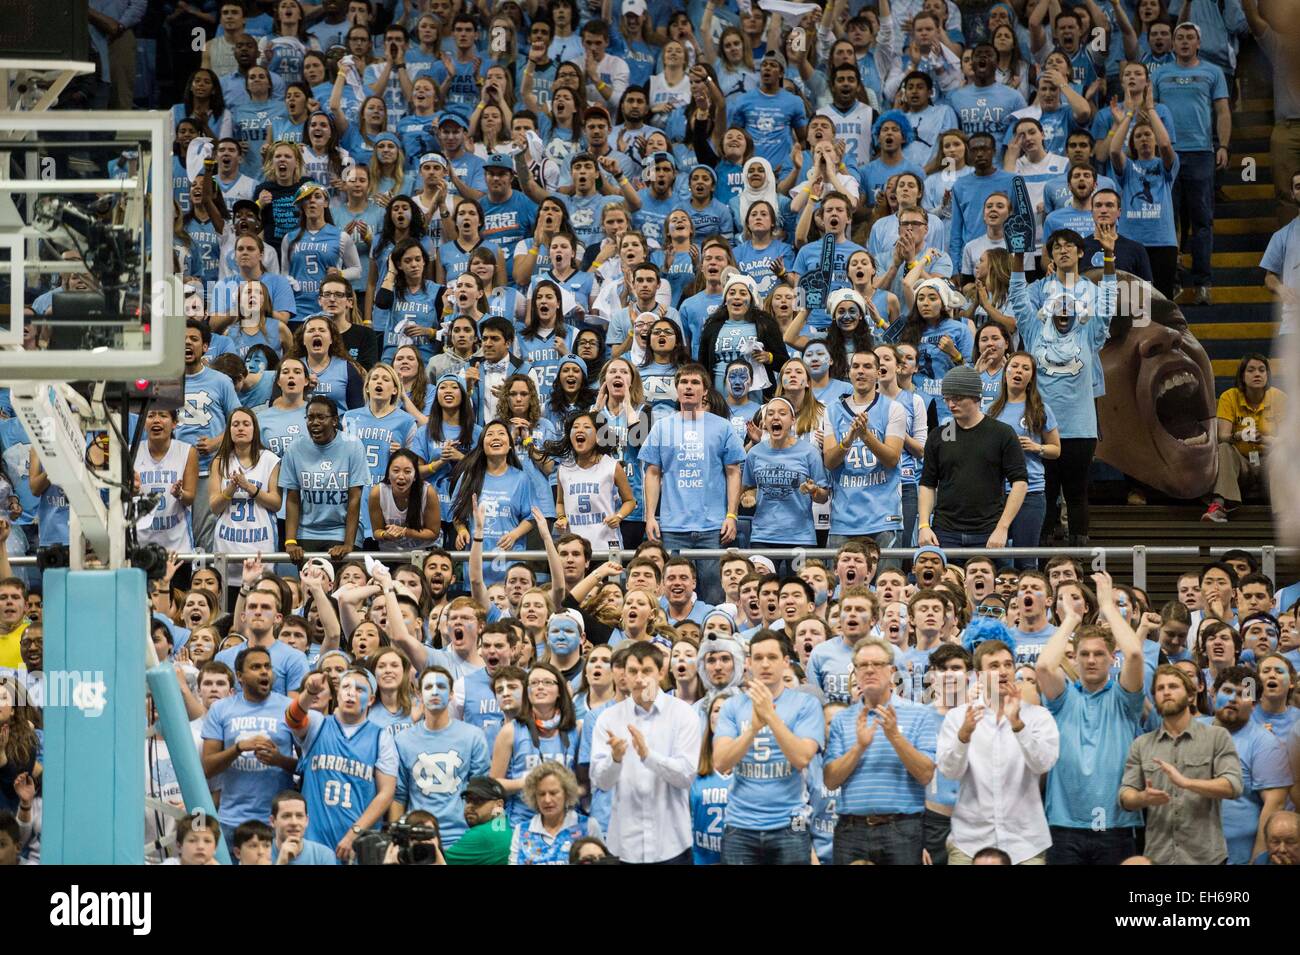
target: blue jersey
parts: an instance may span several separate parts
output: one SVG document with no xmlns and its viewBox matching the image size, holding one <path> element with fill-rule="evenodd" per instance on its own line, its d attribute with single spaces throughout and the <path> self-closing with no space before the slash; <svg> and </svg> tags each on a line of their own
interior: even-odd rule
<svg viewBox="0 0 1300 955">
<path fill-rule="evenodd" d="M 829 472 L 833 488 L 830 530 L 831 534 L 856 536 L 902 529 L 901 473 L 898 465 L 886 469 L 861 438 L 855 436 L 841 463 Z M 899 423 L 898 404 L 878 392 L 866 410 L 871 434 L 882 443 L 888 434 L 891 416 L 895 416 L 895 434 Z M 827 418 L 830 429 L 827 440 L 843 441 L 853 427 L 855 413 L 850 396 L 827 404 Z"/>
<path fill-rule="evenodd" d="M 397 760 L 393 738 L 375 723 L 366 721 L 346 727 L 337 716 L 325 716 L 312 711 L 298 770 L 302 779 L 302 793 L 307 805 L 309 822 L 305 837 L 327 846 L 336 846 L 362 815 L 377 793 L 376 771 L 396 776 Z"/>
<path fill-rule="evenodd" d="M 827 487 L 829 483 L 820 450 L 806 440 L 798 440 L 789 448 L 775 449 L 767 438 L 750 449 L 745 461 L 742 476 L 742 487 L 758 489 L 751 535 L 752 540 L 784 546 L 816 545 L 812 498 L 801 489 L 805 481 L 811 480 L 819 487 Z"/>
<path fill-rule="evenodd" d="M 408 334 L 412 326 L 437 329 L 441 323 L 439 303 L 443 290 L 442 285 L 426 280 L 419 291 L 402 290 L 400 295 L 396 295 L 388 314 L 387 328 L 384 335 L 382 361 L 391 362 L 399 348 L 404 345 L 414 345 L 419 353 L 423 364 L 427 364 L 434 354 L 435 339 Z"/>
<path fill-rule="evenodd" d="M 453 845 L 467 829 L 462 794 L 470 777 L 487 774 L 490 768 L 490 757 L 486 739 L 481 729 L 453 719 L 444 729 L 430 731 L 423 721 L 397 734 L 394 740 L 398 758 L 397 782 L 395 800 L 410 810 L 418 809 L 430 812 L 438 818 L 439 830 L 444 846 Z"/>
<path fill-rule="evenodd" d="M 969 326 L 964 320 L 945 319 L 923 331 L 917 349 L 917 370 L 913 377 L 916 389 L 928 403 L 934 402 L 940 423 L 952 417 L 941 397 L 942 378 L 956 364 L 951 357 L 938 346 L 942 338 L 948 337 L 969 364 L 974 342 Z"/>
<path fill-rule="evenodd" d="M 262 182 L 262 148 L 268 141 L 268 134 L 274 119 L 287 117 L 287 110 L 282 100 L 271 99 L 263 102 L 243 101 L 232 105 L 229 110 L 232 121 L 232 137 L 247 147 L 240 163 L 240 172 Z"/>
<path fill-rule="evenodd" d="M 367 405 L 347 412 L 342 419 L 342 430 L 360 440 L 363 446 L 371 484 L 383 483 L 391 453 L 391 446 L 394 442 L 403 447 L 408 447 L 411 436 L 418 428 L 417 422 L 410 414 L 398 407 L 381 417 L 375 416 Z M 364 537 L 373 535 L 368 507 L 363 501 L 361 526 Z"/>
<path fill-rule="evenodd" d="M 40 498 L 31 492 L 29 478 L 31 442 L 24 427 L 17 417 L 0 419 L 0 451 L 5 471 L 9 477 L 14 493 L 18 497 L 23 513 L 13 522 L 20 525 L 29 525 L 34 521 Z"/>
<path fill-rule="evenodd" d="M 826 788 L 824 780 L 824 753 L 818 753 L 805 771 L 805 782 L 808 793 L 808 813 L 814 851 L 822 865 L 832 865 L 834 833 L 838 819 L 837 802 L 842 791 L 838 788 L 831 790 Z"/>
<path fill-rule="evenodd" d="M 721 861 L 721 844 L 732 776 L 714 772 L 706 776 L 697 776 L 692 783 L 689 796 L 693 836 L 692 856 L 694 865 L 718 865 Z"/>
<path fill-rule="evenodd" d="M 726 826 L 742 829 L 768 831 L 790 827 L 793 820 L 799 817 L 804 803 L 804 785 L 801 772 L 796 772 L 780 747 L 771 728 L 764 725 L 735 768 L 726 813 Z M 802 739 L 813 739 L 819 751 L 824 743 L 825 724 L 820 705 L 812 695 L 786 688 L 774 699 L 776 712 L 791 732 Z M 746 696 L 736 696 L 724 703 L 717 722 L 716 737 L 739 738 L 753 720 L 753 702 Z"/>
<path fill-rule="evenodd" d="M 196 277 L 204 283 L 214 283 L 218 280 L 220 261 L 220 237 L 211 220 L 201 221 L 196 218 L 190 218 L 185 223 L 185 230 L 190 239 L 190 244 L 187 274 Z"/>
<path fill-rule="evenodd" d="M 462 718 L 465 723 L 482 731 L 485 736 L 490 754 L 504 719 L 491 685 L 491 678 L 486 669 L 482 668 L 473 671 L 463 678 L 463 705 Z"/>
<path fill-rule="evenodd" d="M 70 537 L 69 522 L 69 505 L 62 487 L 52 484 L 41 494 L 37 508 L 36 517 L 38 525 L 38 546 L 44 547 L 56 544 L 68 545 Z"/>
<path fill-rule="evenodd" d="M 296 231 L 286 238 L 282 267 L 296 284 L 295 295 L 297 315 L 306 316 L 316 313 L 320 286 L 327 273 L 340 268 L 341 258 L 341 232 L 337 226 L 326 223 L 317 231 Z"/>
<path fill-rule="evenodd" d="M 746 241 L 733 251 L 739 268 L 757 284 L 760 296 L 766 297 L 776 285 L 778 281 L 772 267 L 779 258 L 785 263 L 793 263 L 795 253 L 793 246 L 783 240 L 773 239 L 763 250 L 756 249 L 751 241 Z"/>
<path fill-rule="evenodd" d="M 351 367 L 345 358 L 331 357 L 325 369 L 318 372 L 308 367 L 309 373 L 315 375 L 317 380 L 311 396 L 323 395 L 329 397 L 335 404 L 340 415 L 348 410 L 348 389 Z"/>
<path fill-rule="evenodd" d="M 203 718 L 201 733 L 203 739 L 218 740 L 223 751 L 243 740 L 263 736 L 272 741 L 282 756 L 293 756 L 293 738 L 283 718 L 290 701 L 288 697 L 273 691 L 261 702 L 250 701 L 241 693 L 216 701 Z M 242 752 L 221 774 L 221 802 L 218 816 L 223 826 L 234 827 L 248 820 L 266 820 L 269 816 L 273 797 L 283 789 L 292 788 L 292 774 L 275 766 L 262 763 L 252 750 Z"/>
<path fill-rule="evenodd" d="M 516 721 L 514 725 L 514 742 L 506 774 L 509 779 L 523 779 L 536 765 L 546 761 L 556 761 L 573 771 L 576 766 L 581 735 L 579 729 L 558 732 L 549 738 L 540 736 L 535 744 L 523 723 Z M 514 826 L 526 825 L 536 812 L 527 806 L 519 794 L 510 796 L 506 806 L 508 821 Z"/>
<path fill-rule="evenodd" d="M 280 488 L 299 491 L 300 507 L 300 522 L 296 533 L 303 539 L 334 541 L 343 541 L 350 488 L 365 487 L 370 483 L 365 449 L 360 441 L 349 434 L 339 433 L 328 444 L 320 445 L 311 439 L 293 442 L 283 456 L 279 478 Z"/>
<path fill-rule="evenodd" d="M 562 358 L 572 353 L 576 330 L 565 326 L 562 333 L 566 349 L 562 352 L 556 345 L 556 330 L 545 336 L 520 336 L 516 338 L 514 352 L 516 356 L 528 364 L 528 373 L 536 385 L 540 402 L 543 407 L 549 406 L 551 395 Z"/>
<path fill-rule="evenodd" d="M 198 373 L 186 375 L 184 380 L 185 400 L 174 435 L 178 439 L 195 446 L 203 438 L 219 438 L 223 435 L 228 417 L 242 406 L 230 377 L 205 366 Z M 212 454 L 199 451 L 199 476 L 207 475 Z"/>
<path fill-rule="evenodd" d="M 259 329 L 252 333 L 246 333 L 238 323 L 228 329 L 226 336 L 230 341 L 234 352 L 246 359 L 251 348 L 255 345 L 263 345 L 269 348 L 279 357 L 283 357 L 283 343 L 278 333 L 279 325 L 272 326 L 278 330 L 273 334 Z"/>
<path fill-rule="evenodd" d="M 390 258 L 395 246 L 391 243 L 381 243 L 378 229 L 372 242 L 372 261 L 376 268 L 377 274 L 375 288 L 377 289 L 382 285 L 390 266 Z M 373 308 L 372 313 L 372 329 L 378 332 L 386 331 L 389 324 L 389 309 Z M 419 241 L 430 261 L 435 257 L 435 242 L 428 236 L 420 236 Z"/>
</svg>

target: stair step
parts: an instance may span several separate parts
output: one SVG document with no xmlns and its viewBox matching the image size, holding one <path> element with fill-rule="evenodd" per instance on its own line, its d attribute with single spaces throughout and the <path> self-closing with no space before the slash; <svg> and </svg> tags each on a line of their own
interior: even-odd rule
<svg viewBox="0 0 1300 955">
<path fill-rule="evenodd" d="M 1265 149 L 1260 151 L 1234 152 L 1230 154 L 1229 163 L 1229 168 L 1241 168 L 1243 159 L 1254 158 L 1257 168 L 1271 168 L 1271 153 Z M 1233 146 L 1241 146 L 1237 142 Z"/>
<path fill-rule="evenodd" d="M 1260 255 L 1250 251 L 1240 252 L 1223 252 L 1215 251 L 1212 255 L 1212 268 L 1257 268 L 1260 260 Z M 1191 254 L 1181 254 L 1179 258 L 1180 265 L 1190 268 L 1191 263 Z"/>
<path fill-rule="evenodd" d="M 1273 200 L 1274 192 L 1272 184 L 1252 183 L 1253 184 L 1225 185 L 1221 187 L 1230 200 L 1238 201 L 1251 200 Z"/>
<path fill-rule="evenodd" d="M 1270 324 L 1276 322 L 1275 305 L 1271 303 L 1237 303 L 1230 305 L 1203 307 L 1187 310 L 1184 315 L 1189 324 L 1195 329 L 1209 324 L 1247 322 Z"/>
<path fill-rule="evenodd" d="M 1214 247 L 1217 252 L 1250 252 L 1256 256 L 1257 261 L 1262 255 L 1272 234 L 1271 229 L 1268 233 L 1262 232 L 1254 232 L 1238 234 L 1216 234 L 1214 240 Z"/>
<path fill-rule="evenodd" d="M 1269 322 L 1209 322 L 1195 324 L 1192 328 L 1195 335 L 1200 341 L 1219 341 L 1261 339 L 1267 340 L 1272 339 L 1277 323 Z"/>
<path fill-rule="evenodd" d="M 1225 379 L 1230 387 L 1240 362 L 1240 356 L 1234 358 L 1212 359 L 1211 363 L 1216 379 Z M 1276 358 L 1269 358 L 1274 377 L 1280 375 L 1281 363 Z"/>
<path fill-rule="evenodd" d="M 1271 195 L 1267 198 L 1235 199 L 1230 196 L 1227 201 L 1219 201 L 1214 204 L 1214 219 L 1251 219 L 1268 220 L 1276 228 L 1275 215 L 1278 205 Z M 1271 184 L 1263 187 L 1271 190 Z"/>
<path fill-rule="evenodd" d="M 1276 219 L 1256 216 L 1249 218 L 1216 218 L 1214 222 L 1214 231 L 1216 235 L 1233 235 L 1254 234 L 1271 235 L 1277 228 Z"/>
<path fill-rule="evenodd" d="M 1274 106 L 1274 102 L 1272 98 L 1243 98 L 1237 102 L 1238 109 L 1244 112 L 1256 112 L 1256 111 L 1272 113 Z"/>
</svg>

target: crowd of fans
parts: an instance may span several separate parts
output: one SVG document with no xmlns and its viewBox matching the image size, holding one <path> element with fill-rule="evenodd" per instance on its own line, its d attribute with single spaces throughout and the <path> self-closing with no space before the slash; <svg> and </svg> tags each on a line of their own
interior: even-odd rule
<svg viewBox="0 0 1300 955">
<path fill-rule="evenodd" d="M 1249 31 L 1272 50 L 1257 0 L 1104 2 L 689 3 L 631 0 L 476 3 L 181 3 L 208 38 L 173 113 L 174 258 L 187 286 L 184 407 L 145 414 L 134 488 L 154 503 L 135 533 L 170 552 L 233 555 L 228 581 L 208 562 L 171 561 L 151 592 L 155 654 L 175 663 L 221 826 L 149 810 L 150 860 L 205 864 L 222 838 L 242 864 L 356 861 L 386 823 L 388 862 L 410 835 L 444 863 L 643 863 L 1294 863 L 1299 860 L 1296 587 L 1277 589 L 1245 551 L 1205 565 L 1165 604 L 1069 559 L 1002 559 L 1001 548 L 1086 544 L 1104 346 L 1114 320 L 1144 317 L 1120 301 L 1120 279 L 1208 304 L 1215 172 L 1228 164 L 1238 43 Z M 42 672 L 38 588 L 4 559 L 0 576 L 0 776 L 0 861 L 39 859 Z M 1218 406 L 1219 477 L 1205 519 L 1222 523 L 1268 455 L 1283 402 L 1264 355 L 1250 354 Z M 9 555 L 68 544 L 67 504 L 5 400 L 0 402 Z M 97 49 L 115 100 L 135 2 L 93 2 Z M 150 729 L 149 794 L 180 804 L 166 743 Z M 1289 226 L 1265 263 L 1279 297 L 1288 297 Z M 73 275 L 31 303 L 36 316 L 94 278 Z M 986 548 L 958 567 L 944 549 Z M 1014 229 L 1033 234 L 1026 252 L 1009 251 Z M 140 157 L 124 153 L 106 173 L 128 173 Z M 546 565 L 510 557 L 545 549 Z"/>
</svg>

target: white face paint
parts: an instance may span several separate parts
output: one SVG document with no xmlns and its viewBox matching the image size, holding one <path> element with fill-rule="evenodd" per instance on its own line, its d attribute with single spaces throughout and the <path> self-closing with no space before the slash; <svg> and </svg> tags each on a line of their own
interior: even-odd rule
<svg viewBox="0 0 1300 955">
<path fill-rule="evenodd" d="M 421 700 L 426 709 L 439 713 L 445 711 L 451 701 L 451 686 L 445 675 L 436 673 L 427 674 L 421 684 Z"/>
</svg>

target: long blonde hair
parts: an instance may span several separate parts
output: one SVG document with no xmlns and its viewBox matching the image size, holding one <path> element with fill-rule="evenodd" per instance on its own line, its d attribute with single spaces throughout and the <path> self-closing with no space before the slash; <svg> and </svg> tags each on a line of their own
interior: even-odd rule
<svg viewBox="0 0 1300 955">
<path fill-rule="evenodd" d="M 623 364 L 630 372 L 630 380 L 627 393 L 627 401 L 633 409 L 640 409 L 644 403 L 644 390 L 641 378 L 635 365 L 628 359 L 620 356 L 609 360 L 602 367 L 598 381 L 603 385 L 609 369 L 616 362 Z"/>
<path fill-rule="evenodd" d="M 792 364 L 798 364 L 804 369 L 808 384 L 803 399 L 796 410 L 796 433 L 801 436 L 817 430 L 825 413 L 825 406 L 816 399 L 812 383 L 812 376 L 805 362 L 800 358 L 791 358 L 782 366 L 781 373 L 778 374 L 777 397 L 787 397 L 781 380 L 785 368 Z"/>
<path fill-rule="evenodd" d="M 396 390 L 391 406 L 399 408 L 406 393 L 405 386 L 395 368 L 387 362 L 378 362 L 366 373 L 363 385 L 363 397 L 369 403 L 369 385 L 375 374 L 380 372 L 387 373 L 395 385 Z"/>
</svg>

